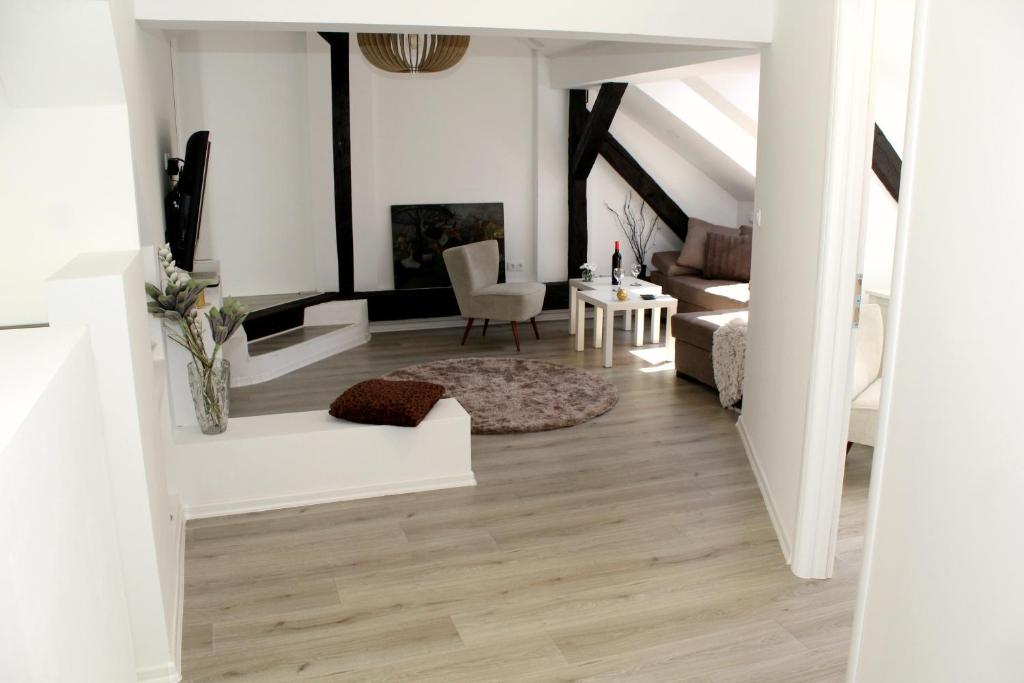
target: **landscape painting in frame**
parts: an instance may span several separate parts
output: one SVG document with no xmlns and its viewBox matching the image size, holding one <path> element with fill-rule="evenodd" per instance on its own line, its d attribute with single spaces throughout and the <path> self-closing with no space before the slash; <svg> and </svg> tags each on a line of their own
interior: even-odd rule
<svg viewBox="0 0 1024 683">
<path fill-rule="evenodd" d="M 499 282 L 505 282 L 504 235 L 503 203 L 460 203 L 452 204 L 393 205 L 391 209 L 395 289 L 451 287 L 451 283 L 442 256 L 443 251 L 450 248 L 484 240 L 497 240 L 499 247 Z"/>
</svg>

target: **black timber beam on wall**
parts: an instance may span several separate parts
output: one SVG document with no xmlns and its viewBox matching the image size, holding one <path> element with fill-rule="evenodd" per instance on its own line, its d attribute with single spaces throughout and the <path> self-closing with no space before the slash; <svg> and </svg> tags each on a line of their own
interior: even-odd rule
<svg viewBox="0 0 1024 683">
<path fill-rule="evenodd" d="M 351 294 L 354 290 L 353 223 L 352 208 L 350 103 L 349 70 L 349 33 L 319 33 L 330 45 L 332 107 L 332 134 L 336 243 L 338 267 L 338 290 L 340 294 Z"/>
<path fill-rule="evenodd" d="M 576 141 L 575 147 L 570 147 L 570 161 L 571 175 L 578 180 L 586 180 L 589 176 L 622 98 L 627 87 L 626 83 L 609 82 L 602 84 L 592 109 L 586 117 L 586 122 Z"/>
<path fill-rule="evenodd" d="M 901 178 L 902 160 L 879 126 L 875 123 L 874 130 L 874 138 L 872 160 L 872 169 L 894 200 L 898 201 Z"/>
<path fill-rule="evenodd" d="M 573 277 L 587 257 L 586 176 L 581 179 L 575 172 L 581 140 L 586 130 L 597 131 L 601 128 L 590 125 L 594 115 L 586 109 L 587 92 L 583 90 L 570 90 L 569 117 L 569 254 L 568 258 L 569 278 Z M 609 118 L 600 137 L 597 151 L 669 228 L 683 241 L 686 237 L 689 217 L 671 198 L 640 164 L 608 130 Z M 605 84 L 612 86 L 623 86 L 615 102 L 616 109 L 625 89 L 624 84 Z M 593 160 L 586 171 L 592 168 Z M 599 107 L 595 101 L 595 110 Z"/>
<path fill-rule="evenodd" d="M 686 239 L 689 217 L 668 195 L 640 164 L 609 132 L 605 137 L 600 150 L 601 155 L 663 222 L 669 228 L 682 240 Z"/>
<path fill-rule="evenodd" d="M 588 114 L 586 106 L 587 92 L 583 90 L 570 90 L 569 95 L 568 179 L 568 240 L 567 261 L 569 278 L 576 277 L 582 264 L 586 262 L 588 250 L 587 205 L 587 178 L 577 179 L 573 172 L 574 157 L 585 128 Z"/>
</svg>

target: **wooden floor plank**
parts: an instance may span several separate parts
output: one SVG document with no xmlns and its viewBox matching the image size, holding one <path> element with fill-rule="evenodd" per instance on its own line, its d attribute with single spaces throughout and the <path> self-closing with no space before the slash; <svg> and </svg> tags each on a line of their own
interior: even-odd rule
<svg viewBox="0 0 1024 683">
<path fill-rule="evenodd" d="M 466 681 L 509 680 L 793 681 L 842 680 L 863 536 L 871 451 L 857 446 L 848 456 L 835 580 L 797 580 L 786 566 L 735 428 L 735 414 L 720 408 L 715 395 L 632 353 L 630 332 L 616 331 L 615 367 L 603 369 L 600 349 L 576 353 L 562 323 L 545 323 L 540 341 L 524 340 L 522 357 L 553 361 L 595 372 L 617 385 L 620 401 L 609 413 L 572 428 L 539 433 L 473 436 L 473 465 L 479 486 L 192 521 L 187 528 L 184 663 L 184 680 L 389 680 Z M 412 364 L 451 357 L 515 355 L 510 336 L 473 337 L 460 349 L 458 330 L 376 334 L 369 344 L 267 383 L 231 391 L 234 416 L 322 408 L 349 385 Z"/>
</svg>

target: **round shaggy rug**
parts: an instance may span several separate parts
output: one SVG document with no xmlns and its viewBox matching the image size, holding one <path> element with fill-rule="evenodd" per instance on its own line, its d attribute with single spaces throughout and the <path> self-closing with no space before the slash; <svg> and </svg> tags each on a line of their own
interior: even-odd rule
<svg viewBox="0 0 1024 683">
<path fill-rule="evenodd" d="M 473 434 L 487 434 L 545 431 L 579 424 L 605 413 L 615 405 L 618 399 L 617 390 L 611 383 L 592 373 L 559 364 L 514 358 L 486 357 L 448 359 L 404 368 L 388 374 L 383 378 L 428 381 L 443 385 L 446 389 L 446 397 L 456 398 L 470 415 Z"/>
</svg>

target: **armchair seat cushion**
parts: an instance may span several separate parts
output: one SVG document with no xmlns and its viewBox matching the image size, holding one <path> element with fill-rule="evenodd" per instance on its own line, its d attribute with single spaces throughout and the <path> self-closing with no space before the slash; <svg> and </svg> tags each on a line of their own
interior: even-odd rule
<svg viewBox="0 0 1024 683">
<path fill-rule="evenodd" d="M 501 283 L 484 286 L 473 293 L 469 307 L 472 312 L 463 314 L 469 317 L 515 321 L 526 320 L 538 315 L 542 309 L 546 288 L 543 284 L 534 282 L 515 282 L 513 283 Z"/>
<path fill-rule="evenodd" d="M 526 296 L 546 293 L 546 288 L 543 284 L 535 282 L 508 282 L 504 283 L 499 283 L 483 287 L 474 292 L 474 296 Z"/>
</svg>

